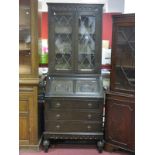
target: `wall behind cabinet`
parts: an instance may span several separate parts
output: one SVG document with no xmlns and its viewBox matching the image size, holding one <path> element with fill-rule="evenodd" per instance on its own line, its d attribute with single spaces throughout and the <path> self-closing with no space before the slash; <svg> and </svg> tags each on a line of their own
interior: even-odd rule
<svg viewBox="0 0 155 155">
<path fill-rule="evenodd" d="M 43 39 L 47 39 L 48 37 L 48 13 L 46 12 L 42 12 L 42 29 L 41 38 Z"/>
</svg>

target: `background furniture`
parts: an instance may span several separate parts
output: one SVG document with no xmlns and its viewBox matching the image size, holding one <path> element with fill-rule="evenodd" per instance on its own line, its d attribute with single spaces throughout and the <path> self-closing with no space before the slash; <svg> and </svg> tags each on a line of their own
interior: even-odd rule
<svg viewBox="0 0 155 155">
<path fill-rule="evenodd" d="M 102 13 L 102 5 L 92 4 L 54 4 L 48 3 L 48 35 L 49 55 L 48 68 L 49 70 L 46 82 L 46 87 L 45 100 L 46 100 L 44 113 L 45 123 L 44 139 L 43 143 L 45 152 L 47 152 L 50 144 L 50 140 L 67 140 L 67 139 L 76 141 L 79 140 L 93 140 L 97 141 L 97 145 L 100 152 L 102 152 L 103 146 L 103 92 L 100 74 L 101 58 L 101 35 Z"/>
<path fill-rule="evenodd" d="M 19 3 L 19 78 L 19 131 L 19 142 L 20 148 L 38 148 L 39 135 L 38 128 L 38 103 L 37 99 L 38 93 L 38 81 L 39 83 L 38 74 L 38 4 L 37 0 L 20 0 Z"/>
<path fill-rule="evenodd" d="M 112 61 L 112 66 L 110 82 L 110 91 L 106 94 L 105 115 L 105 137 L 106 145 L 105 149 L 108 149 L 108 145 L 109 146 L 117 148 L 121 148 L 129 151 L 134 152 L 135 148 L 134 142 L 135 140 L 134 136 L 135 134 L 134 129 L 135 131 L 135 14 L 124 14 L 118 15 L 113 16 L 113 28 Z"/>
</svg>

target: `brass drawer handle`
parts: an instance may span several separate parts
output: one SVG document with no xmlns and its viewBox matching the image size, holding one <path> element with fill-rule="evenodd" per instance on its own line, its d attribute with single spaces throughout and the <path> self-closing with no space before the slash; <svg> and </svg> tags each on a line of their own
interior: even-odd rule
<svg viewBox="0 0 155 155">
<path fill-rule="evenodd" d="M 87 129 L 90 130 L 91 128 L 90 124 L 89 126 L 88 124 Z"/>
<path fill-rule="evenodd" d="M 92 107 L 92 103 L 88 103 L 88 107 L 91 108 Z"/>
<path fill-rule="evenodd" d="M 56 114 L 56 118 L 60 118 L 60 114 Z"/>
<path fill-rule="evenodd" d="M 91 113 L 90 115 L 89 113 L 87 117 L 89 118 L 87 119 L 89 119 L 93 118 L 92 117 Z"/>
<path fill-rule="evenodd" d="M 56 104 L 57 109 L 58 108 L 62 105 L 58 102 Z"/>
<path fill-rule="evenodd" d="M 60 125 L 56 125 L 56 129 L 60 129 Z"/>
</svg>

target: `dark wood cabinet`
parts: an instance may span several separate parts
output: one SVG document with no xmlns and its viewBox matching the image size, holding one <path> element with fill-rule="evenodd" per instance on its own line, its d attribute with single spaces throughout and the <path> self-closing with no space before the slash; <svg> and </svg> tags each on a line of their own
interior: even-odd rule
<svg viewBox="0 0 155 155">
<path fill-rule="evenodd" d="M 104 143 L 103 140 L 103 95 L 102 80 L 100 75 L 101 57 L 101 39 L 102 9 L 103 5 L 95 4 L 58 4 L 48 3 L 48 34 L 49 56 L 48 67 L 49 71 L 46 79 L 45 108 L 44 112 L 45 124 L 44 138 L 43 143 L 45 152 L 47 152 L 50 144 L 50 140 L 74 140 L 74 142 L 81 140 L 88 141 L 92 140 L 96 142 L 99 151 L 102 152 Z"/>
<path fill-rule="evenodd" d="M 109 145 L 110 146 L 123 149 L 134 152 L 135 148 L 135 136 L 134 138 L 135 132 L 135 14 L 123 14 L 121 15 L 117 15 L 113 16 L 113 25 L 112 60 L 112 67 L 110 81 L 110 91 L 106 93 L 105 112 L 105 138 L 107 149 Z"/>
</svg>

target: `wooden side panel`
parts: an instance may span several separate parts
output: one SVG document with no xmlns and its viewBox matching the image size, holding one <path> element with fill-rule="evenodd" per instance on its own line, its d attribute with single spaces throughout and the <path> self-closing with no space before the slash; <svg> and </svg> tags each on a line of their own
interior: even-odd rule
<svg viewBox="0 0 155 155">
<path fill-rule="evenodd" d="M 119 147 L 129 150 L 134 150 L 134 122 L 135 124 L 134 115 L 134 98 L 132 97 L 128 97 L 116 95 L 108 95 L 107 98 L 106 107 L 106 111 L 105 134 L 105 138 L 107 142 L 118 146 Z"/>
<path fill-rule="evenodd" d="M 22 86 L 20 87 L 19 104 L 19 141 L 20 145 L 36 145 L 38 142 L 38 112 L 37 95 L 37 86 Z"/>
<path fill-rule="evenodd" d="M 23 98 L 23 101 L 21 97 L 20 102 L 19 108 L 20 112 L 28 112 L 29 104 L 28 105 L 28 100 L 26 99 L 25 101 Z"/>
<path fill-rule="evenodd" d="M 19 106 L 19 134 L 20 144 L 25 145 L 23 144 L 28 145 L 30 143 L 29 132 L 29 127 L 30 129 L 29 122 L 29 107 L 32 100 L 32 97 L 28 94 L 24 93 L 20 93 L 20 96 L 19 101 L 20 99 Z"/>
<path fill-rule="evenodd" d="M 29 117 L 26 115 L 22 115 L 24 116 L 20 115 L 19 120 L 19 134 L 20 144 L 22 145 L 26 144 L 24 145 L 28 145 L 30 143 L 29 140 Z"/>
</svg>

